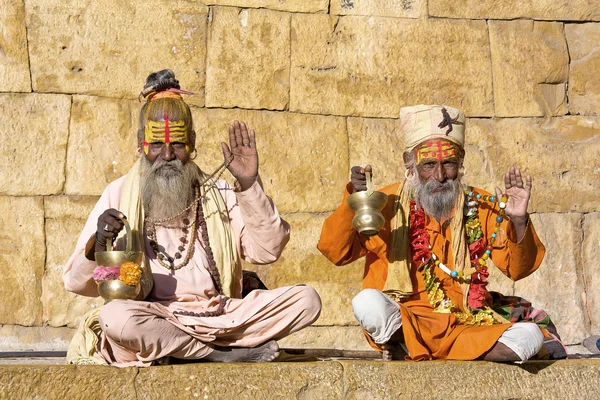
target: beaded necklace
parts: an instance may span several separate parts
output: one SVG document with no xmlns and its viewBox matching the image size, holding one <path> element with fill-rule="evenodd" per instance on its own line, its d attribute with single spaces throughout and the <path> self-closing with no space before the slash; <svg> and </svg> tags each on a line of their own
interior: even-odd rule
<svg viewBox="0 0 600 400">
<path fill-rule="evenodd" d="M 474 193 L 470 187 L 465 190 L 466 199 L 465 203 L 467 207 L 465 229 L 468 240 L 471 266 L 462 271 L 450 270 L 433 252 L 429 242 L 429 235 L 426 229 L 425 216 L 423 209 L 416 206 L 414 199 L 410 203 L 410 210 L 409 217 L 410 225 L 409 234 L 412 253 L 412 260 L 422 272 L 429 302 L 434 307 L 434 312 L 454 314 L 462 325 L 490 325 L 494 323 L 493 311 L 486 305 L 485 300 L 488 273 L 486 264 L 493 249 L 492 245 L 486 245 L 478 215 L 479 199 L 493 203 L 498 201 L 497 196 Z M 473 313 L 464 313 L 446 296 L 439 281 L 433 271 L 436 266 L 454 279 L 462 283 L 468 282 L 470 285 L 467 300 L 469 307 L 473 309 Z M 492 241 L 497 238 L 500 225 L 505 217 L 504 211 L 508 197 L 503 194 L 498 205 L 500 210 L 492 236 Z"/>
<path fill-rule="evenodd" d="M 206 230 L 206 224 L 201 203 L 200 187 L 212 179 L 215 180 L 221 176 L 234 159 L 233 153 L 229 160 L 225 161 L 211 174 L 206 177 L 202 183 L 194 182 L 194 200 L 183 210 L 175 216 L 157 220 L 146 217 L 145 219 L 148 229 L 148 236 L 152 248 L 160 265 L 169 270 L 177 270 L 187 265 L 193 256 L 195 245 L 197 225 L 200 219 L 200 225 L 203 226 L 203 237 L 209 265 L 208 269 L 215 281 L 215 276 L 211 270 L 216 271 L 217 278 L 219 274 L 213 256 L 208 239 L 208 233 Z M 156 234 L 156 227 L 159 226 L 168 229 L 173 229 L 178 226 L 171 226 L 166 223 L 179 220 L 181 218 L 184 225 L 182 228 L 183 235 L 180 239 L 181 244 L 178 246 L 178 250 L 172 258 L 164 252 L 160 252 Z M 174 264 L 175 259 L 180 259 L 183 253 L 186 249 L 185 244 L 189 244 L 189 248 L 183 261 L 177 265 Z M 221 294 L 220 279 L 217 279 L 214 283 Z M 183 217 L 192 209 L 191 225 L 189 219 Z M 189 240 L 185 237 L 190 234 Z M 165 263 L 166 260 L 169 264 Z"/>
<path fill-rule="evenodd" d="M 188 264 L 194 253 L 195 246 L 194 245 L 196 237 L 196 230 L 199 212 L 201 209 L 199 192 L 199 188 L 196 184 L 194 187 L 194 199 L 191 204 L 178 214 L 172 217 L 159 220 L 146 219 L 148 232 L 148 236 L 152 248 L 160 265 L 169 270 L 177 270 Z M 172 257 L 164 252 L 160 252 L 159 246 L 157 241 L 156 228 L 158 226 L 168 229 L 172 229 L 176 227 L 167 225 L 166 223 L 177 220 L 192 210 L 191 223 L 189 219 L 183 217 L 182 221 L 184 225 L 182 228 L 183 235 L 180 239 L 181 244 L 178 247 L 178 251 Z M 186 249 L 185 244 L 190 244 L 183 261 L 176 266 L 173 260 L 182 258 L 182 254 Z M 186 237 L 189 232 L 190 236 L 188 240 Z M 169 264 L 165 263 L 166 259 Z"/>
</svg>

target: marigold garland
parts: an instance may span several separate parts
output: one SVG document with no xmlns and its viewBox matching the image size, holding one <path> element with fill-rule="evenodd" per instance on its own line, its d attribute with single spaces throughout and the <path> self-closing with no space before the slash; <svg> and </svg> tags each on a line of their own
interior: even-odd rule
<svg viewBox="0 0 600 400">
<path fill-rule="evenodd" d="M 142 274 L 142 270 L 139 264 L 132 262 L 126 262 L 121 265 L 119 278 L 123 283 L 127 285 L 134 286 L 138 284 L 140 280 Z"/>
</svg>

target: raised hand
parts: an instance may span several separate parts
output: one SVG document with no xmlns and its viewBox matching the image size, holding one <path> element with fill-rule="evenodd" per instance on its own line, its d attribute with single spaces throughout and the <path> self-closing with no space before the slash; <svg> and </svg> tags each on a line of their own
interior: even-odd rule
<svg viewBox="0 0 600 400">
<path fill-rule="evenodd" d="M 355 192 L 366 191 L 367 189 L 366 177 L 365 172 L 372 172 L 372 168 L 369 164 L 366 167 L 354 166 L 351 169 L 351 183 L 353 187 L 353 193 Z"/>
<path fill-rule="evenodd" d="M 526 227 L 528 216 L 527 210 L 532 187 L 532 180 L 531 175 L 527 174 L 524 181 L 519 168 L 511 166 L 504 176 L 505 190 L 505 194 L 509 196 L 506 205 L 505 212 L 512 222 L 516 230 L 518 241 L 522 238 Z M 500 188 L 495 188 L 497 199 L 501 199 L 502 195 Z"/>
<path fill-rule="evenodd" d="M 245 123 L 236 120 L 229 128 L 229 137 L 230 147 L 223 142 L 221 143 L 224 157 L 227 162 L 233 154 L 233 161 L 229 164 L 228 169 L 240 185 L 242 191 L 247 189 L 257 180 L 259 162 L 255 139 L 255 134 L 254 130 L 248 131 Z"/>
</svg>

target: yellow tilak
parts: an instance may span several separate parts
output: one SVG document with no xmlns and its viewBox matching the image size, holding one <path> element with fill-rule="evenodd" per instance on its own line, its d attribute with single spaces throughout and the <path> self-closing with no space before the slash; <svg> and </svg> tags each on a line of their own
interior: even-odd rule
<svg viewBox="0 0 600 400">
<path fill-rule="evenodd" d="M 166 121 L 156 121 L 148 120 L 145 126 L 143 147 L 146 154 L 148 154 L 148 148 L 151 143 L 169 143 L 178 142 L 186 144 L 186 151 L 190 152 L 189 140 L 187 134 L 187 127 L 184 120 L 174 121 L 168 121 L 168 126 Z"/>
</svg>

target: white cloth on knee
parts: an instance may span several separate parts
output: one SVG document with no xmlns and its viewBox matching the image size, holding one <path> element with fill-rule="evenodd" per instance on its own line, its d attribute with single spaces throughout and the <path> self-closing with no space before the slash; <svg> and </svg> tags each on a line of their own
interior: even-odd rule
<svg viewBox="0 0 600 400">
<path fill-rule="evenodd" d="M 373 339 L 375 343 L 382 344 L 388 342 L 394 333 L 401 328 L 402 322 L 400 308 L 396 302 L 380 291 L 375 289 L 364 289 L 352 299 L 352 307 L 355 317 L 361 326 Z"/>
<path fill-rule="evenodd" d="M 507 329 L 497 341 L 508 347 L 521 358 L 521 363 L 526 361 L 540 351 L 543 345 L 544 337 L 540 329 L 537 324 L 528 322 L 514 324 Z"/>
</svg>

